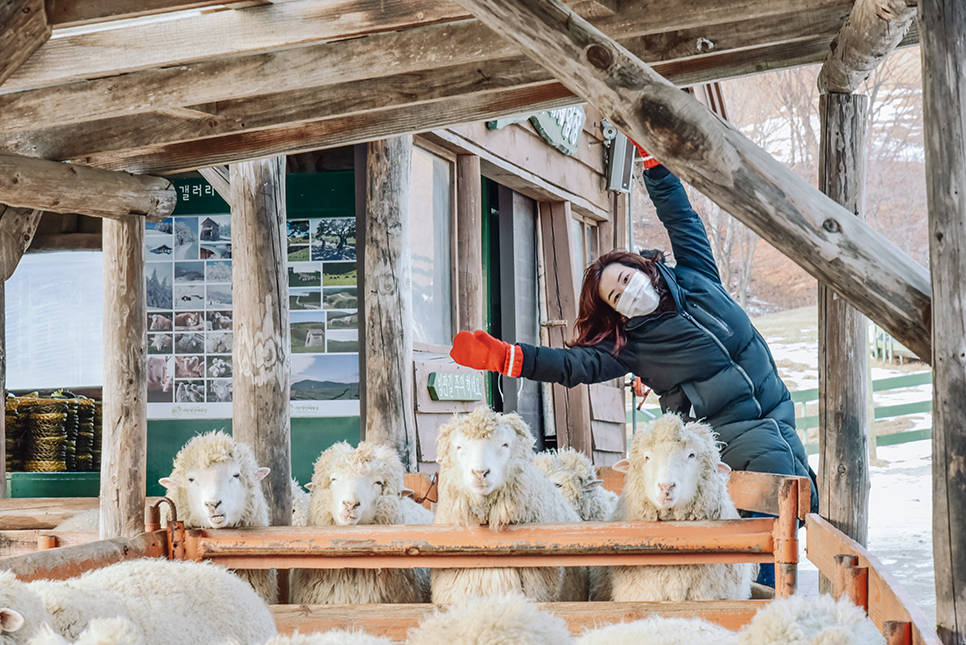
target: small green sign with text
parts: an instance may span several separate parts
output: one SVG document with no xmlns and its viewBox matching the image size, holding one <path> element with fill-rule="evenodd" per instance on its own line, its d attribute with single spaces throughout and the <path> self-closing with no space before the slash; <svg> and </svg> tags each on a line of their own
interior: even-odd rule
<svg viewBox="0 0 966 645">
<path fill-rule="evenodd" d="M 481 400 L 484 395 L 481 374 L 477 372 L 472 373 L 460 372 L 430 372 L 428 379 L 428 390 L 433 401 L 474 401 Z"/>
</svg>

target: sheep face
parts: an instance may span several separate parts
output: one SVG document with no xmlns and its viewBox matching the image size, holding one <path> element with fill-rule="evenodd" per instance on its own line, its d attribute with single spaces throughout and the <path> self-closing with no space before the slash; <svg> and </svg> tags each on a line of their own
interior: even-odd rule
<svg viewBox="0 0 966 645">
<path fill-rule="evenodd" d="M 52 626 L 51 617 L 39 597 L 9 571 L 0 571 L 0 645 L 18 645 L 25 643 L 41 629 Z"/>
<path fill-rule="evenodd" d="M 221 462 L 204 467 L 186 469 L 184 476 L 188 502 L 195 517 L 202 518 L 209 524 L 206 528 L 224 528 L 238 525 L 246 508 L 249 491 L 242 481 L 240 465 L 232 462 Z M 255 482 L 261 481 L 269 472 L 269 468 L 259 468 L 255 474 Z M 163 479 L 161 485 L 166 485 Z"/>
<path fill-rule="evenodd" d="M 614 469 L 627 473 L 639 483 L 640 488 L 656 509 L 663 510 L 686 507 L 692 503 L 707 473 L 715 471 L 722 473 L 730 472 L 730 468 L 720 460 L 713 433 L 707 425 L 695 422 L 686 424 L 676 415 L 666 415 L 640 432 L 635 439 L 628 459 L 615 464 Z"/>
<path fill-rule="evenodd" d="M 389 447 L 369 442 L 361 442 L 357 448 L 352 448 L 348 443 L 340 442 L 322 453 L 316 463 L 311 484 L 312 496 L 309 512 L 309 524 L 361 525 L 390 523 L 395 516 L 399 498 L 403 491 L 403 466 L 396 452 Z"/>
<path fill-rule="evenodd" d="M 486 496 L 503 485 L 507 478 L 507 466 L 511 458 L 516 437 L 516 432 L 508 426 L 501 424 L 494 428 L 492 433 L 486 437 L 468 437 L 462 432 L 455 432 L 451 440 L 454 459 L 462 478 L 464 487 L 471 492 L 480 496 Z"/>
<path fill-rule="evenodd" d="M 371 524 L 375 513 L 377 500 L 384 494 L 385 488 L 384 476 L 373 469 L 363 473 L 355 472 L 348 469 L 339 469 L 331 474 L 329 486 L 331 490 L 330 513 L 338 525 L 348 526 L 359 524 Z"/>
</svg>

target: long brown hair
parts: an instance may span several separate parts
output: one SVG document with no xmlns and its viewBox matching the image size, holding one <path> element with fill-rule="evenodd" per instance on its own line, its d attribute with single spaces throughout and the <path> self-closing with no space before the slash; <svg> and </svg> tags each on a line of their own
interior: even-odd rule
<svg viewBox="0 0 966 645">
<path fill-rule="evenodd" d="M 660 277 L 656 263 L 663 260 L 663 253 L 659 251 L 650 251 L 647 257 L 621 250 L 613 250 L 597 259 L 586 268 L 580 294 L 577 319 L 575 323 L 576 338 L 566 344 L 570 347 L 577 346 L 595 346 L 604 341 L 612 341 L 614 345 L 613 354 L 619 353 L 626 343 L 625 326 L 626 319 L 601 298 L 599 294 L 601 276 L 605 268 L 611 264 L 616 263 L 642 271 L 651 281 L 661 300 L 656 312 L 666 311 L 674 309 L 669 290 Z"/>
</svg>

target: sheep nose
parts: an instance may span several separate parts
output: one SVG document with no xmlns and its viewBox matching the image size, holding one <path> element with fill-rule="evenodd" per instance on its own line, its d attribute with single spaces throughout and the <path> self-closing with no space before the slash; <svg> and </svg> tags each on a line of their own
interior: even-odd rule
<svg viewBox="0 0 966 645">
<path fill-rule="evenodd" d="M 205 502 L 206 507 L 213 511 L 217 509 L 221 504 L 223 502 L 219 501 L 215 501 L 217 502 Z"/>
<path fill-rule="evenodd" d="M 482 479 L 487 476 L 491 469 L 488 468 L 484 470 L 478 470 L 474 469 L 470 471 L 479 479 Z"/>
<path fill-rule="evenodd" d="M 345 500 L 342 502 L 344 507 L 345 506 L 347 510 L 351 510 L 356 508 L 360 506 L 360 502 L 356 501 L 357 502 L 345 501 Z"/>
<path fill-rule="evenodd" d="M 660 489 L 665 496 L 669 496 L 671 492 L 676 486 L 673 482 L 668 484 L 660 484 L 658 485 Z"/>
</svg>

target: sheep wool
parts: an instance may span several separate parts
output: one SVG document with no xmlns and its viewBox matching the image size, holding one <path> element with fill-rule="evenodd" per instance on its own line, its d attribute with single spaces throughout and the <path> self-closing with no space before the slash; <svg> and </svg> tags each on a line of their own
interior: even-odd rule
<svg viewBox="0 0 966 645">
<path fill-rule="evenodd" d="M 95 531 L 99 530 L 99 508 L 94 508 L 79 513 L 67 519 L 60 523 L 51 530 L 55 531 L 73 532 L 78 531 Z"/>
<path fill-rule="evenodd" d="M 144 638 L 140 629 L 128 620 L 123 618 L 101 618 L 91 620 L 88 626 L 74 643 L 74 645 L 144 645 Z M 27 645 L 69 645 L 68 641 L 48 626 L 44 626 L 38 634 L 29 641 Z"/>
<path fill-rule="evenodd" d="M 831 596 L 825 594 L 817 596 L 794 596 L 774 600 L 758 611 L 752 621 L 738 633 L 737 645 L 885 645 L 885 639 L 862 609 L 844 598 L 836 602 Z"/>
<path fill-rule="evenodd" d="M 266 606 L 249 585 L 219 566 L 211 563 L 142 558 L 87 572 L 80 577 L 61 581 L 40 580 L 27 583 L 17 580 L 12 573 L 0 571 L 0 615 L 4 616 L 0 640 L 1 645 L 26 645 L 34 636 L 45 637 L 44 626 L 52 627 L 54 633 L 70 640 L 81 639 L 86 629 L 96 632 L 104 626 L 92 625 L 94 619 L 123 618 L 143 634 L 143 645 L 192 645 L 211 641 L 214 633 L 221 639 L 233 639 L 244 645 L 257 645 L 277 634 L 273 617 Z M 131 630 L 114 632 L 118 645 L 131 638 Z M 11 617 L 21 619 L 17 630 L 8 629 Z"/>
<path fill-rule="evenodd" d="M 308 510 L 310 502 L 310 494 L 305 491 L 294 477 L 291 481 L 291 490 L 293 514 L 292 519 L 292 526 L 307 526 L 308 514 Z"/>
<path fill-rule="evenodd" d="M 437 460 L 440 464 L 439 491 L 435 523 L 469 527 L 487 525 L 492 529 L 523 523 L 558 522 L 580 522 L 580 517 L 559 491 L 534 463 L 534 439 L 526 423 L 515 413 L 503 414 L 481 405 L 471 413 L 455 417 L 441 427 L 437 439 Z M 433 603 L 451 603 L 469 595 L 490 595 L 520 591 L 537 602 L 587 600 L 587 573 L 584 567 L 556 567 L 510 568 L 480 569 L 435 569 L 431 571 Z M 453 443 L 460 439 L 493 441 L 496 434 L 506 436 L 509 428 L 509 455 L 505 464 L 502 484 L 484 496 L 468 489 Z"/>
<path fill-rule="evenodd" d="M 535 645 L 571 645 L 574 641 L 565 621 L 549 612 L 540 610 L 535 603 L 518 592 L 502 595 L 465 598 L 450 606 L 439 610 L 422 621 L 419 627 L 411 630 L 406 645 Z"/>
<path fill-rule="evenodd" d="M 420 517 L 419 523 L 426 523 L 426 516 L 402 503 L 404 469 L 396 452 L 389 447 L 371 442 L 361 442 L 355 450 L 347 442 L 339 442 L 323 452 L 315 463 L 312 482 L 312 491 L 307 520 L 309 526 L 334 526 L 339 524 L 332 512 L 333 500 L 332 477 L 341 475 L 358 474 L 383 483 L 381 493 L 376 497 L 368 524 L 390 525 L 411 523 L 404 514 L 404 509 L 408 508 L 412 517 Z M 414 603 L 427 601 L 429 596 L 429 573 L 424 569 L 387 569 L 296 569 L 292 577 L 292 603 L 304 604 Z M 409 499 L 411 506 L 417 505 Z"/>
<path fill-rule="evenodd" d="M 715 624 L 699 619 L 675 618 L 663 618 L 656 615 L 642 620 L 610 625 L 586 631 L 575 640 L 576 645 L 737 645 L 737 634 Z"/>
<path fill-rule="evenodd" d="M 362 631 L 332 630 L 324 632 L 305 634 L 296 633 L 290 636 L 278 636 L 268 641 L 263 645 L 392 645 L 393 641 L 385 638 L 373 636 Z"/>
<path fill-rule="evenodd" d="M 185 482 L 188 470 L 207 469 L 219 464 L 233 463 L 238 466 L 241 483 L 248 492 L 244 509 L 238 522 L 231 527 L 269 527 L 269 512 L 266 500 L 256 473 L 259 469 L 252 449 L 245 444 L 234 440 L 232 436 L 222 431 L 211 431 L 192 438 L 180 449 L 174 460 L 170 479 L 179 479 L 183 484 L 167 488 L 166 495 L 174 503 L 178 513 L 178 519 L 185 522 L 185 528 L 209 528 L 206 518 L 197 516 L 189 501 L 189 492 Z M 270 604 L 277 602 L 277 575 L 275 569 L 240 569 L 233 572 L 251 584 L 265 602 Z M 167 505 L 162 505 L 162 526 L 166 525 L 170 517 Z"/>
<path fill-rule="evenodd" d="M 629 455 L 624 487 L 611 519 L 617 521 L 697 520 L 738 519 L 739 515 L 728 493 L 726 478 L 719 471 L 720 457 L 713 428 L 702 422 L 684 422 L 678 415 L 668 414 L 651 423 L 635 436 Z M 742 600 L 750 598 L 753 564 L 732 564 L 671 565 L 665 566 L 622 566 L 594 569 L 594 598 L 620 601 Z M 697 464 L 696 484 L 691 499 L 681 499 L 670 508 L 659 508 L 648 494 L 648 486 L 654 487 L 654 482 L 648 482 L 645 470 L 646 461 L 653 459 L 649 467 L 654 468 L 654 460 L 671 459 L 674 454 L 693 454 Z"/>
<path fill-rule="evenodd" d="M 608 521 L 619 498 L 616 494 L 601 487 L 594 467 L 590 459 L 582 453 L 572 448 L 546 451 L 536 454 L 535 463 L 555 485 L 584 521 Z"/>
</svg>

